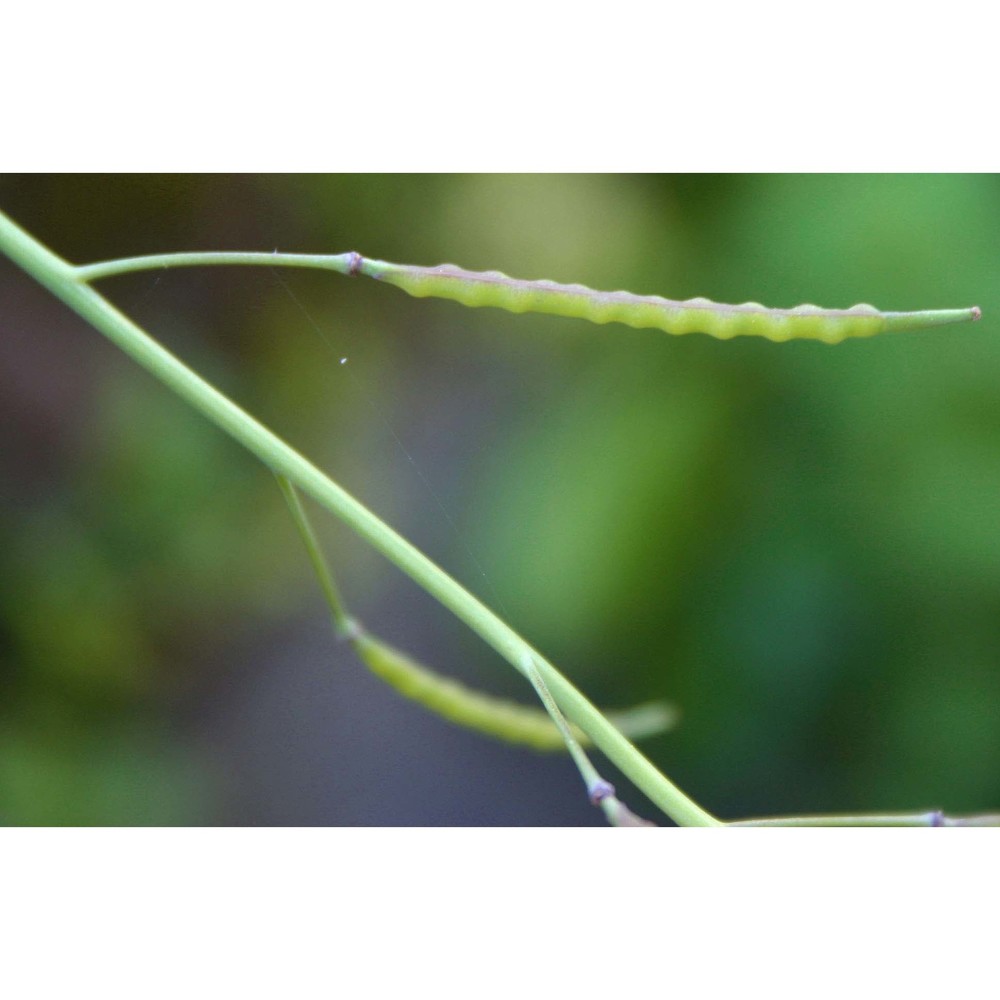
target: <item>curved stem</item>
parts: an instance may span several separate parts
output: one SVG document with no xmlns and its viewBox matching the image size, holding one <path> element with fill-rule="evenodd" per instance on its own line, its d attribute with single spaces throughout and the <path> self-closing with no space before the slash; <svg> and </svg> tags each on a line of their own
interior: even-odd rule
<svg viewBox="0 0 1000 1000">
<path fill-rule="evenodd" d="M 184 267 L 214 265 L 286 266 L 329 270 L 345 275 L 356 273 L 356 261 L 360 259 L 357 254 L 349 253 L 337 255 L 316 255 L 289 253 L 275 253 L 251 252 L 185 252 L 124 258 L 74 267 L 75 279 L 87 283 L 112 276 L 143 271 Z"/>
<path fill-rule="evenodd" d="M 680 825 L 719 826 L 723 823 L 704 810 L 667 779 L 554 666 L 461 585 L 291 447 L 177 359 L 81 279 L 80 270 L 61 259 L 0 213 L 0 250 L 170 389 L 264 462 L 341 519 L 463 621 L 523 674 L 525 657 L 530 657 L 566 715 L 663 811 Z"/>
</svg>

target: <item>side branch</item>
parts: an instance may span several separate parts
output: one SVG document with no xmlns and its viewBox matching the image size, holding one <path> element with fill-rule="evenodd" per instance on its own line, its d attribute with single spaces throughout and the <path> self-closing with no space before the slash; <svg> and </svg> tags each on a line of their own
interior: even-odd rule
<svg viewBox="0 0 1000 1000">
<path fill-rule="evenodd" d="M 118 275 L 143 271 L 199 266 L 277 266 L 307 268 L 327 270 L 346 275 L 359 274 L 360 255 L 353 253 L 334 255 L 316 255 L 275 252 L 271 253 L 253 252 L 183 252 L 125 258 L 74 267 L 73 271 L 76 281 L 87 283 Z"/>
</svg>

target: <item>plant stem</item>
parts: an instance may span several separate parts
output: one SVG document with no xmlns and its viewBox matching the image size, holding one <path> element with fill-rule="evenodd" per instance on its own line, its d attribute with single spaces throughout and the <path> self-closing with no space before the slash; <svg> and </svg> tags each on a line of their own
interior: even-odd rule
<svg viewBox="0 0 1000 1000">
<path fill-rule="evenodd" d="M 87 269 L 78 269 L 59 258 L 0 212 L 0 250 L 153 375 L 266 464 L 340 518 L 465 623 L 522 673 L 525 656 L 529 656 L 567 716 L 661 809 L 680 825 L 719 826 L 723 824 L 684 794 L 606 720 L 596 707 L 538 652 L 462 586 L 291 447 L 186 366 L 94 290 L 84 281 Z M 108 263 L 102 273 L 114 273 Z"/>
<path fill-rule="evenodd" d="M 275 473 L 277 482 L 287 502 L 308 554 L 333 619 L 335 633 L 342 638 L 351 638 L 355 633 L 355 624 L 345 606 L 321 547 L 299 497 L 293 486 L 285 476 Z"/>
<path fill-rule="evenodd" d="M 553 722 L 559 731 L 568 750 L 585 784 L 591 804 L 601 808 L 608 822 L 614 826 L 644 826 L 653 825 L 635 815 L 617 798 L 614 787 L 600 775 L 577 740 L 547 686 L 530 658 L 525 659 L 524 670 Z"/>
<path fill-rule="evenodd" d="M 352 266 L 358 255 L 351 253 L 336 255 L 316 255 L 289 253 L 236 252 L 181 252 L 119 259 L 75 267 L 74 272 L 77 280 L 86 283 L 113 276 L 150 270 L 197 266 L 222 265 L 287 266 L 329 270 L 346 275 L 352 274 Z"/>
<path fill-rule="evenodd" d="M 603 780 L 574 736 L 567 722 L 530 657 L 526 657 L 522 669 L 532 684 L 538 696 L 560 733 L 568 751 L 577 767 L 589 792 L 597 784 Z"/>
<path fill-rule="evenodd" d="M 910 814 L 805 816 L 762 818 L 728 822 L 726 826 L 749 827 L 911 827 L 1000 826 L 1000 815 L 984 815 L 965 817 L 948 817 L 938 810 L 925 813 Z"/>
</svg>

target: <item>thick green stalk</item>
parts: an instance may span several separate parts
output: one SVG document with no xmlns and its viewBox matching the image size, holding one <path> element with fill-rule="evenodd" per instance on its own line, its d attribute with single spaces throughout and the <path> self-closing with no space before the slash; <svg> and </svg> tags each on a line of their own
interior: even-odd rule
<svg viewBox="0 0 1000 1000">
<path fill-rule="evenodd" d="M 61 259 L 0 213 L 0 249 L 32 276 L 164 384 L 268 465 L 340 518 L 477 633 L 517 669 L 523 672 L 524 657 L 530 657 L 566 715 L 592 738 L 595 744 L 663 811 L 681 825 L 718 826 L 722 823 L 686 796 L 664 776 L 602 716 L 595 706 L 520 636 L 452 578 L 292 448 L 186 366 L 85 283 L 84 276 L 95 277 L 94 269 L 78 269 Z"/>
</svg>

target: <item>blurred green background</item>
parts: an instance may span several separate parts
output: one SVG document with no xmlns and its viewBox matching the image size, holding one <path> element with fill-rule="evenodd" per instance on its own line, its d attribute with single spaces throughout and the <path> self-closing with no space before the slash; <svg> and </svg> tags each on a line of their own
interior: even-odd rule
<svg viewBox="0 0 1000 1000">
<path fill-rule="evenodd" d="M 158 339 L 293 444 L 486 601 L 604 706 L 668 697 L 683 708 L 682 726 L 643 748 L 682 787 L 718 815 L 904 810 L 988 811 L 1000 807 L 1000 338 L 1000 181 L 994 176 L 439 176 L 36 176 L 0 177 L 0 209 L 72 262 L 175 250 L 230 249 L 360 253 L 406 263 L 445 263 L 681 298 L 913 309 L 981 305 L 982 323 L 836 345 L 726 341 L 457 306 L 334 275 L 244 268 L 182 270 L 109 278 L 99 288 Z M 569 761 L 495 744 L 427 715 L 378 683 L 332 639 L 309 566 L 271 475 L 20 272 L 0 259 L 0 821 L 4 824 L 600 824 Z M 315 513 L 350 606 L 372 630 L 438 668 L 487 689 L 530 701 L 525 683 L 424 593 L 328 516 Z M 654 810 L 622 779 L 618 789 L 640 813 Z"/>
</svg>

